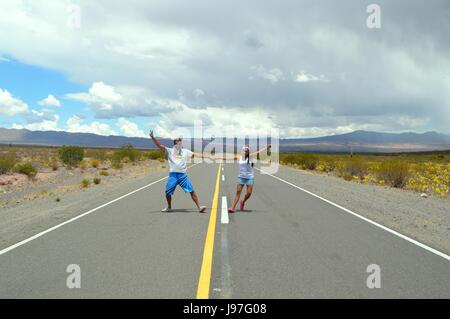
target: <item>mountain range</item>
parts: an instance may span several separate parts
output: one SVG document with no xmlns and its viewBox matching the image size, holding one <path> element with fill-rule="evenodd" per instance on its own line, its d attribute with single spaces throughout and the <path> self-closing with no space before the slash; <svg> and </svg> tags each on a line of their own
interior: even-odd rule
<svg viewBox="0 0 450 319">
<path fill-rule="evenodd" d="M 450 150 L 450 135 L 435 132 L 417 133 L 410 132 L 404 133 L 385 133 L 366 131 L 355 131 L 350 133 L 312 138 L 289 138 L 279 139 L 280 151 L 338 152 L 360 152 L 383 153 L 445 150 Z M 131 144 L 138 148 L 151 148 L 155 147 L 149 138 L 114 136 L 105 136 L 88 133 L 72 133 L 60 131 L 32 131 L 24 129 L 12 129 L 0 128 L 0 144 L 29 145 L 57 146 L 66 145 L 76 145 L 86 147 L 96 147 L 115 148 L 127 144 Z M 171 139 L 161 139 L 162 144 L 171 145 Z M 186 145 L 190 141 L 185 141 Z"/>
</svg>

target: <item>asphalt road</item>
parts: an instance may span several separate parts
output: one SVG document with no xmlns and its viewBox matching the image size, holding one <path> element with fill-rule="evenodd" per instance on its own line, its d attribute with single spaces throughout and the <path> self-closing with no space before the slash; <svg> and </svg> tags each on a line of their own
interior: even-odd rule
<svg viewBox="0 0 450 319">
<path fill-rule="evenodd" d="M 176 211 L 169 213 L 159 212 L 165 203 L 163 195 L 165 180 L 160 181 L 86 214 L 79 218 L 0 252 L 0 298 L 255 298 L 450 298 L 450 261 L 444 257 L 372 224 L 272 176 L 257 174 L 254 193 L 247 206 L 248 210 L 231 215 L 222 215 L 222 201 L 231 206 L 238 167 L 234 164 L 210 164 L 198 164 L 189 169 L 190 178 L 201 200 L 208 208 L 208 214 L 201 214 L 196 211 L 189 196 L 177 189 L 174 200 Z M 69 289 L 67 285 L 67 266 L 73 264 L 80 266 L 81 287 Z M 380 288 L 367 288 L 368 266 L 375 264 L 380 269 Z M 161 178 L 149 174 L 149 184 Z"/>
</svg>

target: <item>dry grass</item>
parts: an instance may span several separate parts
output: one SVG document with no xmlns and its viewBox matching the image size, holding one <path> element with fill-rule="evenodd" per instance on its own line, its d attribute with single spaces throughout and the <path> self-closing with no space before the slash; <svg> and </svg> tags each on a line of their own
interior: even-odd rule
<svg viewBox="0 0 450 319">
<path fill-rule="evenodd" d="M 302 169 L 312 169 L 316 171 L 323 172 L 337 176 L 347 180 L 355 180 L 364 183 L 370 183 L 434 194 L 444 197 L 449 197 L 450 181 L 450 151 L 445 152 L 413 153 L 406 154 L 376 155 L 363 155 L 319 154 L 285 153 L 280 155 L 280 162 L 287 165 Z M 311 160 L 315 163 L 310 164 Z"/>
</svg>

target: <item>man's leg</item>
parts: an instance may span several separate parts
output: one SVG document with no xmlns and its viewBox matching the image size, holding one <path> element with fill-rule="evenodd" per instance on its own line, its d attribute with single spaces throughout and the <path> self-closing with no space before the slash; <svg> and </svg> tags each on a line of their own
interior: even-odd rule
<svg viewBox="0 0 450 319">
<path fill-rule="evenodd" d="M 170 211 L 172 208 L 172 196 L 174 192 L 177 185 L 177 179 L 175 175 L 170 173 L 167 182 L 165 191 L 165 195 L 167 203 L 168 206 L 161 211 L 165 212 Z"/>
<path fill-rule="evenodd" d="M 191 192 L 190 193 L 191 197 L 198 209 L 200 209 L 200 206 L 198 197 L 195 191 Z"/>
<path fill-rule="evenodd" d="M 167 194 L 166 194 L 167 206 L 168 209 L 170 209 L 173 207 L 171 206 L 172 196 Z"/>
<path fill-rule="evenodd" d="M 186 173 L 179 181 L 179 184 L 186 193 L 190 193 L 192 199 L 200 212 L 205 212 L 206 208 L 205 206 L 201 206 L 197 195 Z"/>
</svg>

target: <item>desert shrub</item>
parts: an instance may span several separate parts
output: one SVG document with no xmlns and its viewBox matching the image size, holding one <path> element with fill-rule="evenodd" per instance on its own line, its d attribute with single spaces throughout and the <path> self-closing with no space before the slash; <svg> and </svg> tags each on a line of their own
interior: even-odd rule
<svg viewBox="0 0 450 319">
<path fill-rule="evenodd" d="M 87 168 L 88 164 L 86 160 L 83 160 L 79 162 L 79 167 L 83 170 L 85 170 Z"/>
<path fill-rule="evenodd" d="M 345 172 L 344 172 L 342 176 L 343 179 L 347 181 L 349 181 L 353 180 L 353 176 L 354 177 L 351 173 Z"/>
<path fill-rule="evenodd" d="M 92 159 L 91 162 L 91 166 L 94 168 L 98 168 L 100 165 L 100 160 L 96 159 Z"/>
<path fill-rule="evenodd" d="M 319 162 L 318 157 L 313 154 L 302 154 L 299 159 L 300 165 L 305 169 L 311 170 L 315 170 Z"/>
<path fill-rule="evenodd" d="M 107 158 L 107 154 L 106 150 L 92 149 L 88 149 L 86 152 L 86 157 L 88 157 L 97 160 L 101 162 L 105 161 Z"/>
<path fill-rule="evenodd" d="M 297 165 L 304 169 L 313 170 L 315 170 L 319 162 L 319 158 L 316 155 L 307 153 L 305 154 L 288 154 L 284 156 L 282 156 L 281 161 L 282 163 L 290 165 Z"/>
<path fill-rule="evenodd" d="M 90 186 L 91 183 L 89 179 L 87 178 L 83 178 L 83 180 L 81 182 L 81 186 L 82 188 L 86 188 Z"/>
<path fill-rule="evenodd" d="M 49 165 L 50 167 L 53 171 L 57 171 L 59 169 L 59 165 L 58 161 L 54 160 L 52 161 L 51 161 Z"/>
<path fill-rule="evenodd" d="M 101 183 L 101 179 L 97 177 L 93 179 L 94 184 L 98 185 L 99 184 Z"/>
<path fill-rule="evenodd" d="M 13 152 L 8 152 L 7 154 L 3 155 L 1 155 L 0 160 L 0 174 L 5 174 L 13 169 L 16 163 L 16 154 Z"/>
<path fill-rule="evenodd" d="M 119 149 L 114 152 L 112 156 L 112 160 L 115 161 L 121 161 L 128 157 L 129 161 L 135 162 L 139 156 L 139 151 L 136 150 L 133 145 L 128 144 L 123 146 Z"/>
<path fill-rule="evenodd" d="M 119 169 L 123 168 L 123 164 L 119 161 L 113 161 L 112 163 L 112 167 L 115 169 Z"/>
<path fill-rule="evenodd" d="M 410 172 L 409 164 L 404 162 L 398 161 L 383 161 L 374 172 L 379 180 L 384 180 L 386 184 L 387 184 L 393 187 L 399 188 L 403 188 L 406 184 L 408 180 Z"/>
<path fill-rule="evenodd" d="M 80 147 L 74 146 L 62 146 L 58 151 L 59 156 L 62 162 L 67 165 L 72 167 L 77 165 L 83 160 L 84 156 L 84 149 Z"/>
<path fill-rule="evenodd" d="M 366 161 L 358 157 L 354 157 L 345 161 L 344 160 L 343 172 L 343 176 L 345 179 L 345 175 L 357 176 L 360 180 L 363 180 L 365 176 L 368 172 L 369 165 Z"/>
<path fill-rule="evenodd" d="M 105 170 L 102 170 L 99 174 L 102 176 L 109 176 L 109 172 Z"/>
<path fill-rule="evenodd" d="M 165 158 L 165 154 L 160 150 L 156 150 L 158 151 L 149 151 L 145 153 L 144 154 L 145 157 L 152 160 L 157 160 L 162 158 L 163 159 Z"/>
<path fill-rule="evenodd" d="M 321 167 L 324 172 L 331 172 L 335 170 L 336 168 L 336 164 L 337 164 L 335 160 L 331 158 L 325 157 L 320 162 Z"/>
<path fill-rule="evenodd" d="M 293 154 L 288 154 L 284 156 L 282 156 L 281 161 L 282 163 L 287 164 L 299 164 L 298 158 L 299 157 Z"/>
<path fill-rule="evenodd" d="M 37 169 L 33 166 L 31 162 L 26 162 L 28 163 L 17 163 L 14 168 L 15 168 L 16 172 L 23 174 L 29 177 L 30 178 L 34 178 L 37 174 Z"/>
<path fill-rule="evenodd" d="M 131 161 L 129 157 L 127 156 L 123 158 L 122 161 L 124 163 L 130 163 Z"/>
</svg>

